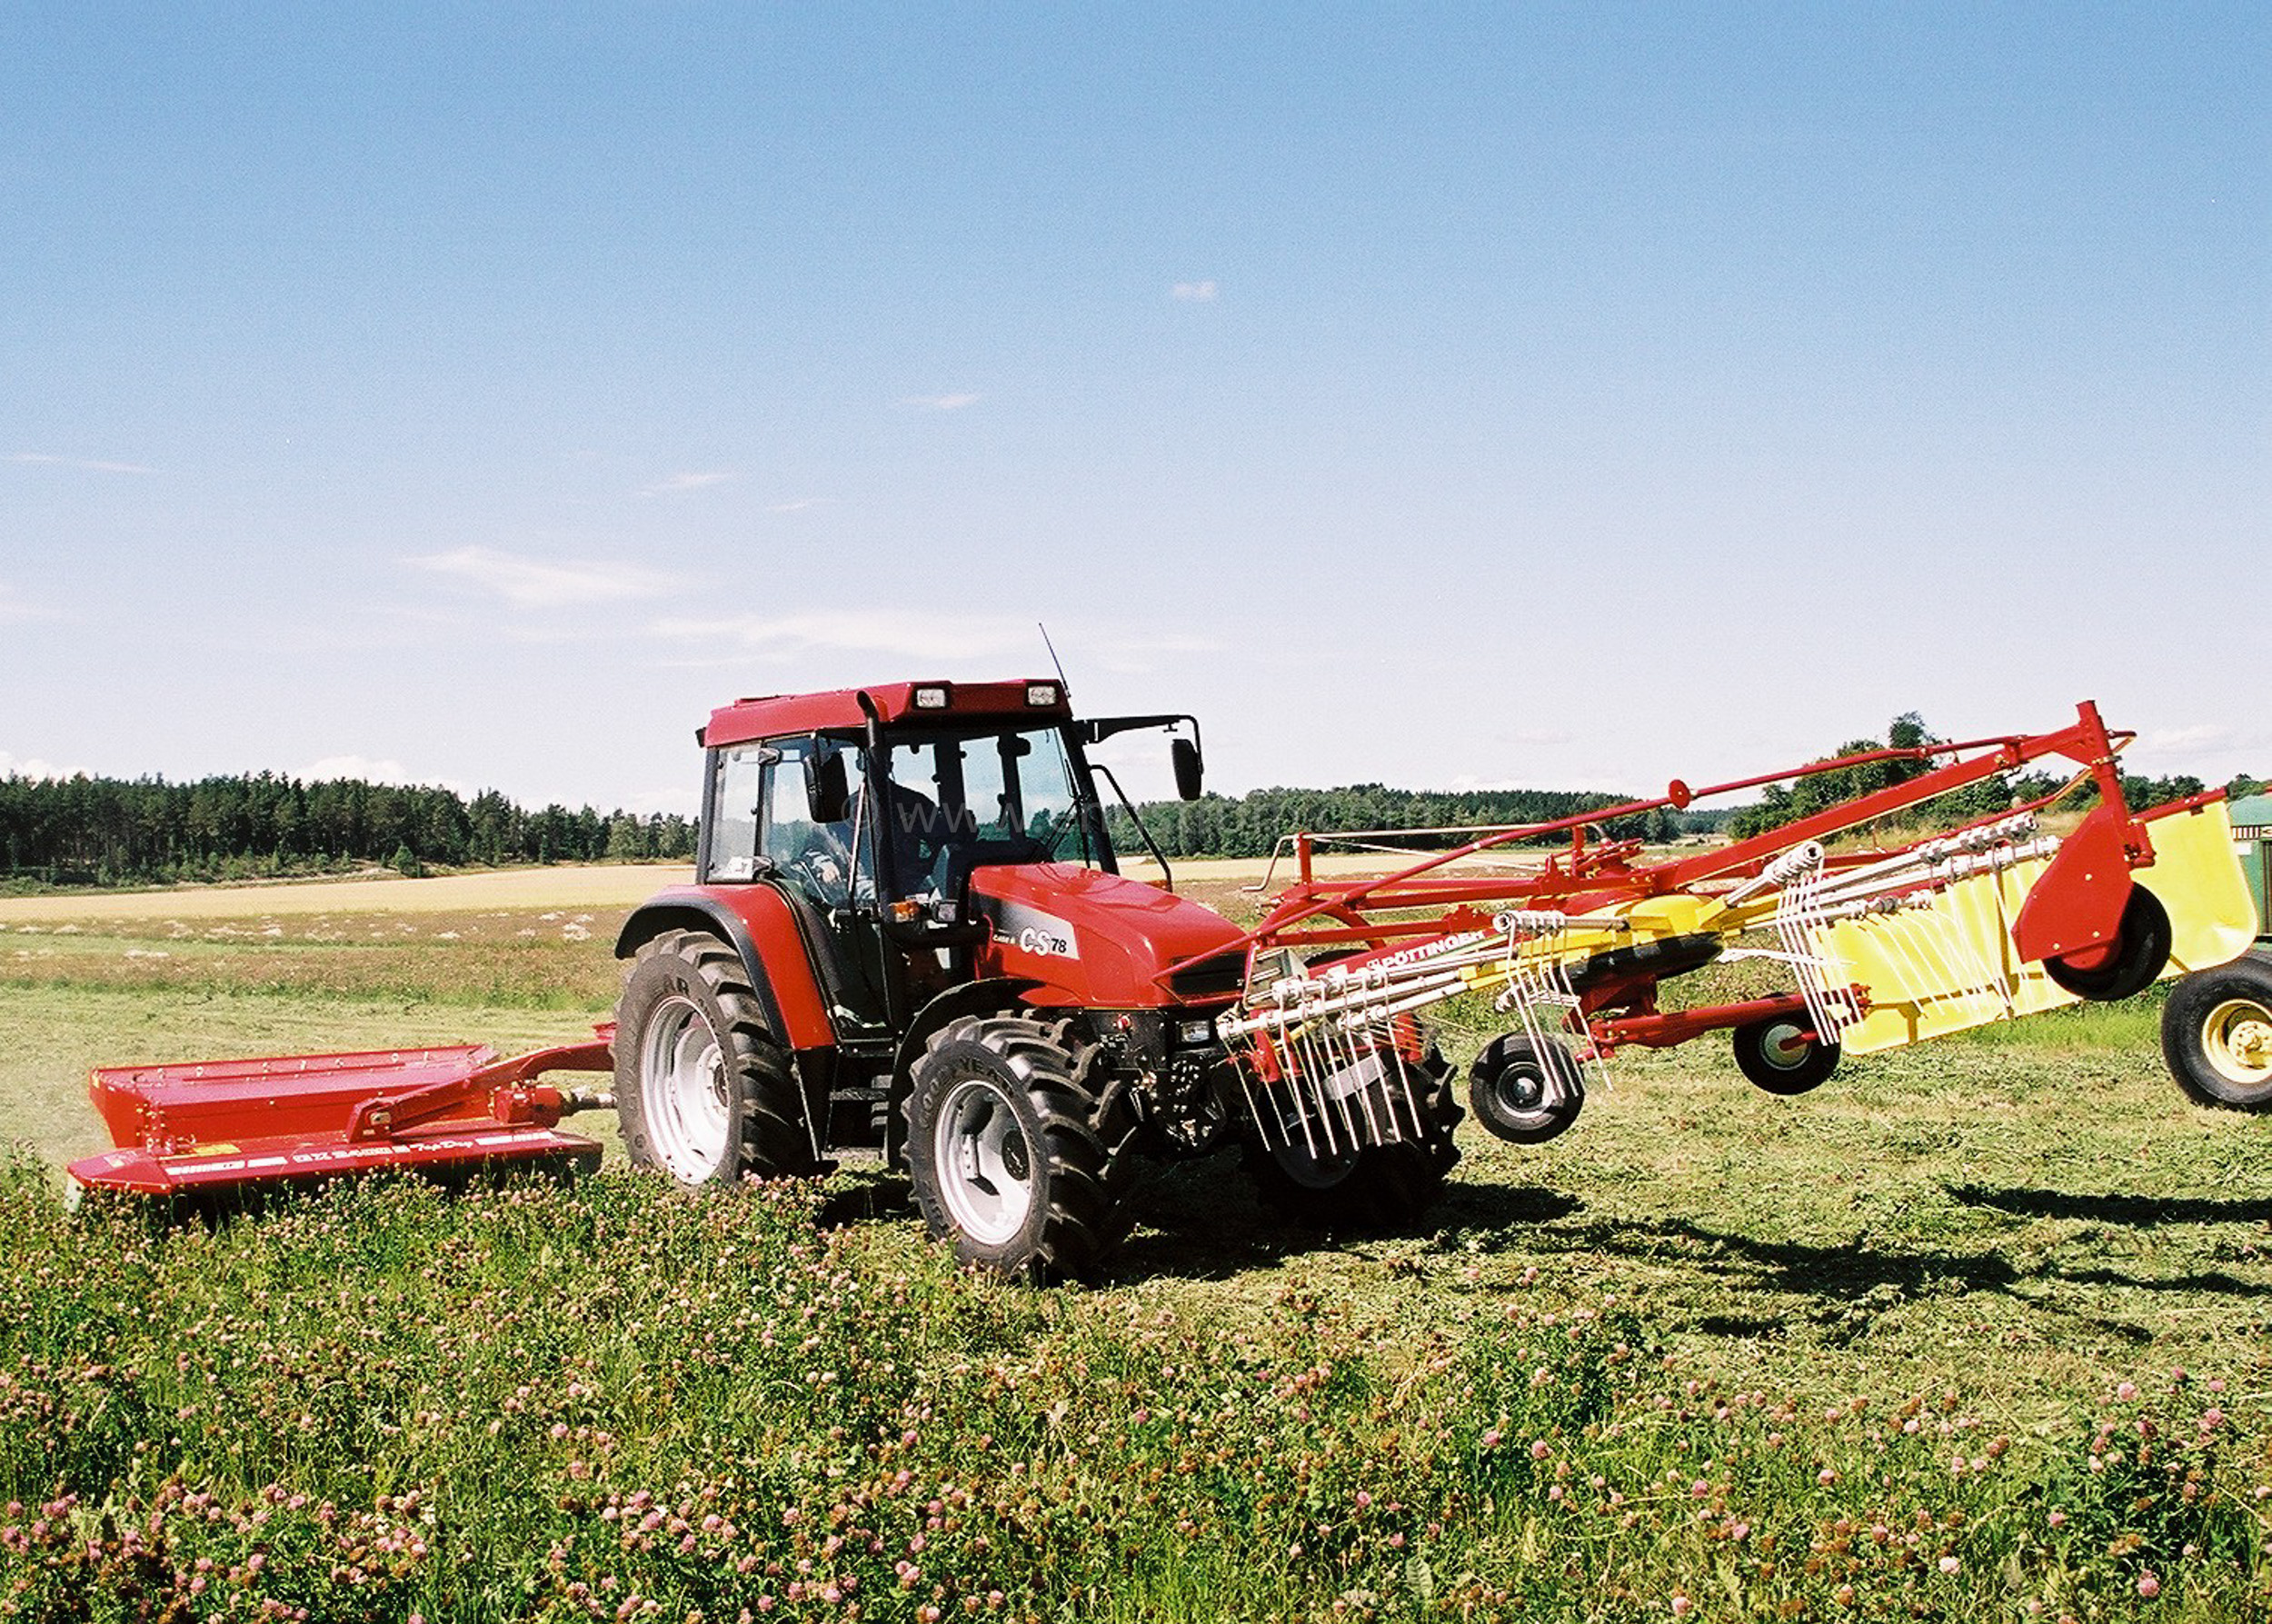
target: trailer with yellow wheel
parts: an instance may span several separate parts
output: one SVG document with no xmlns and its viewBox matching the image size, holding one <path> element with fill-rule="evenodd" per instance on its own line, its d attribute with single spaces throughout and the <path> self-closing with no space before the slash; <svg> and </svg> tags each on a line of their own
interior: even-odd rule
<svg viewBox="0 0 2272 1624">
<path fill-rule="evenodd" d="M 2272 795 L 2257 795 L 2228 803 L 2233 842 L 2257 912 L 2257 942 L 2254 948 L 2229 962 L 2184 976 L 2172 989 L 2162 1017 L 2162 1045 L 2171 1073 L 2187 1094 L 2202 1105 L 2254 1111 L 2272 1109 L 2272 913 L 2267 913 L 2267 882 L 2272 882 Z"/>
</svg>

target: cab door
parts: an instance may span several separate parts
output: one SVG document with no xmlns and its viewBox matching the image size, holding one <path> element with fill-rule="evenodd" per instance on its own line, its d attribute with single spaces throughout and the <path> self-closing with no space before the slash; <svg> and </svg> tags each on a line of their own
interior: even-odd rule
<svg viewBox="0 0 2272 1624">
<path fill-rule="evenodd" d="M 827 762 L 857 753 L 836 740 L 808 736 L 774 740 L 761 774 L 757 806 L 760 856 L 765 874 L 790 901 L 841 1040 L 855 1044 L 862 1038 L 888 1039 L 891 1033 L 889 982 L 893 959 L 882 935 L 875 878 L 873 830 L 856 813 L 837 821 L 814 818 L 810 788 Z"/>
</svg>

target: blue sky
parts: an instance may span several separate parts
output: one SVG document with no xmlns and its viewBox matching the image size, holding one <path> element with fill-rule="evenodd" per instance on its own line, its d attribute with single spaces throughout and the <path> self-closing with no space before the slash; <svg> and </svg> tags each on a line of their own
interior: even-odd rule
<svg viewBox="0 0 2272 1624">
<path fill-rule="evenodd" d="M 1034 623 L 1049 623 L 1084 710 L 1201 712 L 1213 782 L 1639 787 L 1784 765 L 1915 708 L 1948 735 L 2056 728 L 2093 696 L 2153 772 L 2272 772 L 2272 713 L 2259 669 L 2272 510 L 2272 12 L 2256 5 L 1321 7 L 715 6 L 712 5 L 12 6 L 0 34 L 0 771 L 375 772 L 543 799 L 692 810 L 694 724 L 736 693 L 1047 670 Z"/>
</svg>

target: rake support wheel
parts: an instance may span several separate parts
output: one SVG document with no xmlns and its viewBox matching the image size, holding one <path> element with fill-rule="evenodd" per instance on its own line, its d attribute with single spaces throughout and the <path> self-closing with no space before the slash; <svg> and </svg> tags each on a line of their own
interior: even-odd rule
<svg viewBox="0 0 2272 1624">
<path fill-rule="evenodd" d="M 2115 941 L 2092 953 L 2082 966 L 2061 958 L 2045 959 L 2044 971 L 2056 984 L 2078 997 L 2092 1001 L 2113 1001 L 2131 996 L 2154 982 L 2167 964 L 2173 942 L 2172 924 L 2164 905 L 2147 888 L 2134 882 L 2125 904 Z"/>
<path fill-rule="evenodd" d="M 1568 1046 L 1550 1037 L 1538 1041 L 1519 1033 L 1496 1038 L 1479 1053 L 1470 1072 L 1470 1100 L 1479 1120 L 1489 1131 L 1509 1142 L 1526 1145 L 1546 1142 L 1565 1131 L 1576 1122 L 1584 1104 L 1583 1073 Z M 1559 1099 L 1549 1081 L 1560 1083 Z"/>
<path fill-rule="evenodd" d="M 1133 1215 L 1129 1201 L 1137 1123 L 1124 1087 L 1109 1077 L 1100 1049 L 1067 1020 L 1044 1021 L 1022 1016 L 974 1016 L 953 1021 L 935 1034 L 915 1065 L 905 1110 L 908 1164 L 918 1207 L 933 1236 L 952 1240 L 958 1260 L 1041 1283 L 1091 1271 L 1124 1237 Z"/>
<path fill-rule="evenodd" d="M 1744 1077 L 1764 1091 L 1787 1098 L 1807 1093 L 1829 1079 L 1841 1061 L 1841 1044 L 1815 1036 L 1809 1022 L 1797 1016 L 1770 1016 L 1734 1028 L 1731 1036 L 1734 1057 Z"/>
<path fill-rule="evenodd" d="M 786 1052 L 765 1023 L 762 1007 L 740 956 L 727 942 L 705 932 L 673 929 L 641 946 L 619 1001 L 614 1051 L 615 1095 L 623 1140 L 633 1164 L 661 1171 L 683 1187 L 734 1182 L 742 1178 L 800 1175 L 821 1171 L 803 1119 L 803 1104 Z"/>
<path fill-rule="evenodd" d="M 1449 1082 L 1449 1068 L 1431 1044 L 1420 1062 L 1407 1062 L 1425 1137 L 1313 1154 L 1298 1135 L 1275 1150 L 1252 1136 L 1245 1142 L 1244 1165 L 1262 1202 L 1296 1222 L 1331 1232 L 1389 1233 L 1412 1227 L 1440 1199 L 1445 1177 L 1460 1158 L 1453 1132 L 1463 1114 Z"/>
</svg>

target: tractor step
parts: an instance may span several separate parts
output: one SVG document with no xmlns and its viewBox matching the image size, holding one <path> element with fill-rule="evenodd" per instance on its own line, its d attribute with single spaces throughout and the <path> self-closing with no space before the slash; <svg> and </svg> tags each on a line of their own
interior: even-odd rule
<svg viewBox="0 0 2272 1624">
<path fill-rule="evenodd" d="M 593 1040 L 502 1059 L 484 1045 L 466 1045 L 99 1069 L 91 1075 L 90 1092 L 118 1148 L 73 1163 L 68 1171 L 77 1186 L 160 1197 L 220 1192 L 238 1188 L 302 1183 L 394 1168 L 432 1177 L 524 1168 L 594 1169 L 602 1152 L 598 1142 L 556 1130 L 562 1116 L 613 1104 L 606 1094 L 573 1095 L 532 1081 L 548 1071 L 610 1071 L 613 1026 L 602 1026 Z"/>
</svg>

